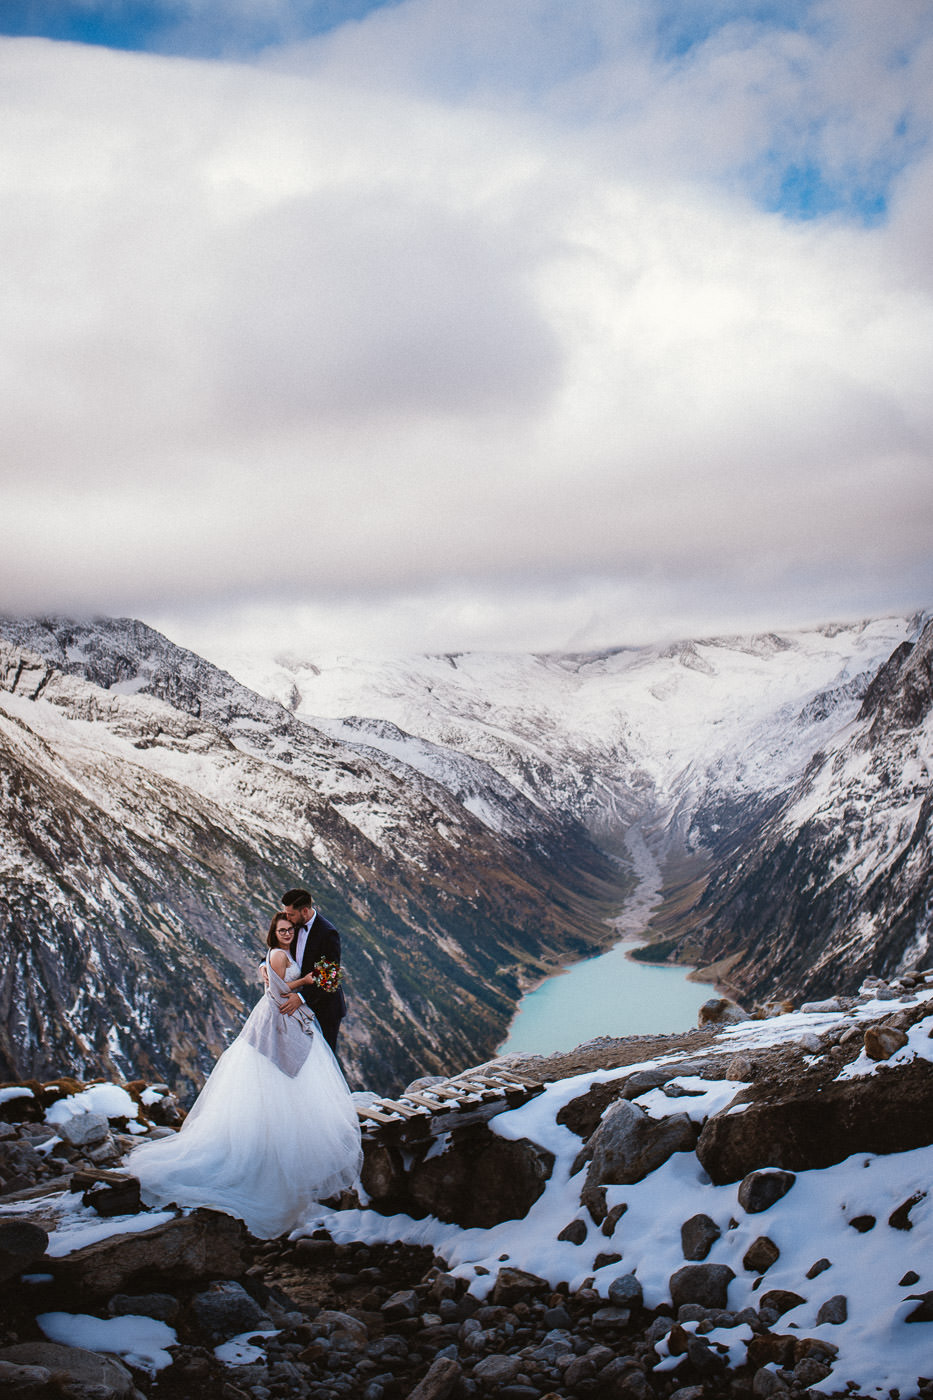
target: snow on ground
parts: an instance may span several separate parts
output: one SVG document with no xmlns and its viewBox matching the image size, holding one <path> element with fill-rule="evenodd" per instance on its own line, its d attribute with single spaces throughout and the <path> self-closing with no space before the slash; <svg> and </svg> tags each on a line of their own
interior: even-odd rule
<svg viewBox="0 0 933 1400">
<path fill-rule="evenodd" d="M 503 1263 L 575 1289 L 590 1281 L 604 1298 L 620 1273 L 635 1272 L 649 1309 L 670 1303 L 669 1278 L 684 1265 L 680 1226 L 696 1213 L 710 1216 L 722 1231 L 705 1262 L 730 1266 L 735 1274 L 727 1300 L 732 1311 L 759 1306 L 762 1295 L 779 1288 L 806 1300 L 783 1315 L 773 1330 L 831 1341 L 839 1350 L 830 1375 L 814 1389 L 833 1394 L 851 1383 L 864 1394 L 915 1393 L 918 1378 L 933 1372 L 933 1324 L 906 1322 L 920 1296 L 933 1288 L 933 1200 L 927 1194 L 933 1175 L 933 1146 L 891 1155 L 859 1153 L 831 1167 L 798 1173 L 792 1189 L 766 1212 L 748 1215 L 738 1203 L 738 1183 L 714 1186 L 693 1153 L 677 1153 L 639 1184 L 607 1187 L 607 1208 L 625 1202 L 627 1210 L 608 1240 L 579 1203 L 586 1170 L 570 1175 L 582 1141 L 556 1121 L 560 1108 L 597 1084 L 662 1062 L 655 1060 L 550 1083 L 538 1098 L 491 1121 L 492 1131 L 509 1138 L 527 1137 L 554 1153 L 555 1165 L 544 1192 L 523 1220 L 506 1221 L 490 1229 L 463 1229 L 434 1218 L 384 1217 L 371 1210 L 314 1213 L 294 1237 L 324 1225 L 336 1241 L 400 1241 L 431 1246 L 480 1299 L 487 1296 Z M 840 1012 L 795 1013 L 732 1027 L 721 1038 L 722 1054 L 798 1041 L 832 1028 L 898 1011 L 906 1002 L 873 1000 L 844 1018 Z M 685 1075 L 676 1081 L 688 1094 L 670 1099 L 654 1089 L 636 1101 L 652 1115 L 685 1112 L 698 1119 L 727 1109 L 743 1085 L 735 1080 L 707 1081 Z M 762 1279 L 741 1263 L 751 1244 L 765 1234 L 780 1248 L 780 1257 Z M 933 1059 L 929 1018 L 919 1023 L 892 1063 L 904 1063 L 918 1054 Z M 841 1295 L 847 1299 L 847 1320 L 840 1324 L 816 1323 L 820 1306 Z M 581 1246 L 556 1238 L 571 1220 L 583 1220 L 589 1230 Z M 911 1209 L 909 1231 L 888 1224 L 894 1210 L 912 1197 L 923 1198 Z M 720 1340 L 737 1352 L 731 1364 L 742 1364 L 741 1332 L 723 1329 Z M 611 1250 L 622 1253 L 623 1261 L 595 1268 L 596 1256 Z M 859 1216 L 874 1216 L 877 1225 L 863 1233 L 848 1223 Z M 659 1369 L 675 1369 L 681 1358 L 663 1356 Z M 830 1264 L 810 1280 L 807 1276 L 822 1258 Z"/>
<path fill-rule="evenodd" d="M 45 1337 L 56 1343 L 119 1356 L 132 1365 L 152 1375 L 171 1364 L 173 1358 L 166 1348 L 177 1343 L 177 1334 L 165 1322 L 142 1316 L 127 1315 L 103 1320 L 91 1315 L 75 1315 L 62 1312 L 49 1312 L 38 1316 L 36 1320 Z"/>
</svg>

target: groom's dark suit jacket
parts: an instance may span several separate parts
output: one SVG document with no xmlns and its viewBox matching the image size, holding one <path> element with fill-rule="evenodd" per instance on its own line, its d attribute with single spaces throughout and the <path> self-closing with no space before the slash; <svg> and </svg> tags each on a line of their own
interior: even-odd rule
<svg viewBox="0 0 933 1400">
<path fill-rule="evenodd" d="M 335 992 L 328 992 L 316 987 L 304 986 L 298 989 L 303 998 L 315 1013 L 326 1041 L 335 1050 L 340 1023 L 346 1012 L 346 999 L 342 988 Z M 305 975 L 310 972 L 315 964 L 322 960 L 340 965 L 341 959 L 340 935 L 334 926 L 318 911 L 309 931 L 301 963 L 301 974 Z"/>
</svg>

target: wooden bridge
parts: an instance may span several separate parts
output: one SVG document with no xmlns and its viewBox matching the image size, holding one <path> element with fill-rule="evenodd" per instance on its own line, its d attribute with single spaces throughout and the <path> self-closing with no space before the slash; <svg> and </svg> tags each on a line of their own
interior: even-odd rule
<svg viewBox="0 0 933 1400">
<path fill-rule="evenodd" d="M 391 1141 L 400 1141 L 435 1137 L 453 1129 L 485 1121 L 499 1113 L 518 1107 L 543 1092 L 544 1084 L 530 1076 L 504 1070 L 483 1072 L 473 1071 L 415 1090 L 407 1091 L 396 1099 L 381 1098 L 364 1105 L 358 1103 L 357 1110 L 364 1136 Z"/>
</svg>

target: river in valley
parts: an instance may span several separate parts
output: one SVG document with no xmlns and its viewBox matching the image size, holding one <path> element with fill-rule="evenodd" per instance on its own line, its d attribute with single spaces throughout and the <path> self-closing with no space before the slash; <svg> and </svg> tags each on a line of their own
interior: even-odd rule
<svg viewBox="0 0 933 1400">
<path fill-rule="evenodd" d="M 660 872 L 639 831 L 631 831 L 627 840 L 640 884 L 616 922 L 621 941 L 606 952 L 573 965 L 546 980 L 522 999 L 499 1054 L 514 1052 L 546 1054 L 566 1050 L 597 1037 L 686 1031 L 696 1026 L 699 1006 L 715 993 L 708 984 L 688 981 L 689 968 L 656 966 L 637 962 L 628 957 L 660 896 Z"/>
</svg>

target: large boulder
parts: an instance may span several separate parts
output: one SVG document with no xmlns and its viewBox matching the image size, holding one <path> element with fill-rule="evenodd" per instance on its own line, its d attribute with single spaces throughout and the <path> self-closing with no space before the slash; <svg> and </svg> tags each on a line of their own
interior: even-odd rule
<svg viewBox="0 0 933 1400">
<path fill-rule="evenodd" d="M 44 1255 L 50 1238 L 45 1230 L 27 1218 L 7 1217 L 0 1221 L 0 1283 L 15 1277 Z"/>
<path fill-rule="evenodd" d="M 249 1265 L 245 1255 L 248 1234 L 242 1222 L 224 1214 L 203 1209 L 140 1232 L 115 1235 L 48 1262 L 57 1281 L 71 1289 L 95 1296 L 107 1296 L 132 1290 L 136 1285 L 149 1290 L 160 1281 L 193 1281 L 242 1276 Z"/>
<path fill-rule="evenodd" d="M 873 1074 L 840 1082 L 805 1079 L 774 1086 L 740 1113 L 723 1112 L 710 1118 L 702 1129 L 696 1149 L 697 1156 L 714 1183 L 721 1184 L 742 1179 L 757 1168 L 778 1167 L 795 1172 L 830 1166 L 859 1151 L 880 1154 L 902 1152 L 933 1143 L 933 1064 L 923 1059 Z"/>
<path fill-rule="evenodd" d="M 15 1396 L 18 1378 L 14 1372 L 20 1368 L 45 1374 L 49 1381 L 47 1395 L 93 1395 L 96 1400 L 142 1400 L 129 1371 L 118 1360 L 85 1349 L 44 1341 L 29 1341 L 0 1349 L 0 1383 L 5 1383 L 5 1392 Z"/>
<path fill-rule="evenodd" d="M 554 1165 L 554 1154 L 528 1139 L 511 1140 L 496 1136 L 484 1124 L 453 1135 L 445 1151 L 414 1164 L 408 1174 L 408 1190 L 411 1201 L 417 1210 L 466 1228 L 489 1228 L 505 1220 L 523 1218 L 543 1192 Z"/>
<path fill-rule="evenodd" d="M 643 1179 L 669 1159 L 675 1152 L 692 1150 L 697 1140 L 697 1126 L 684 1114 L 672 1115 L 659 1120 L 652 1119 L 636 1104 L 622 1098 L 611 1106 L 575 1164 L 576 1172 L 589 1157 L 589 1166 L 580 1199 L 598 1223 L 606 1215 L 604 1186 L 611 1184 L 632 1184 Z"/>
</svg>

